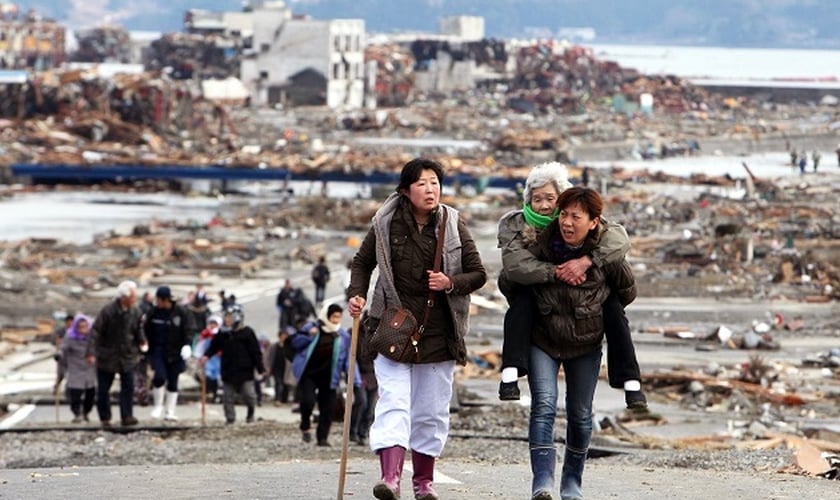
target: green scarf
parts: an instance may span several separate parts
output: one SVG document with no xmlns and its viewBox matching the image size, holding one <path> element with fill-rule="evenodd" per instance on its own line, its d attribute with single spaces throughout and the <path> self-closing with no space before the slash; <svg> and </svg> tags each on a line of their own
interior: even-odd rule
<svg viewBox="0 0 840 500">
<path fill-rule="evenodd" d="M 556 209 L 551 216 L 545 216 L 533 210 L 529 203 L 523 205 L 523 213 L 526 223 L 540 230 L 544 229 L 547 225 L 556 220 L 559 215 L 559 209 Z"/>
</svg>

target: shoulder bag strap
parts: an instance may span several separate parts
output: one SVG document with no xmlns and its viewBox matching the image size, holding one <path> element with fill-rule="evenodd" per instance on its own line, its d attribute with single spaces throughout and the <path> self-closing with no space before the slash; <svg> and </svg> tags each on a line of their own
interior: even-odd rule
<svg viewBox="0 0 840 500">
<path fill-rule="evenodd" d="M 433 267 L 433 272 L 440 272 L 442 264 L 442 250 L 446 231 L 448 212 L 443 206 L 439 209 L 442 211 L 440 225 L 439 229 Z M 431 311 L 434 306 L 435 292 L 431 290 L 427 301 L 423 320 L 416 332 L 412 337 L 415 344 L 419 340 L 423 333 Z"/>
</svg>

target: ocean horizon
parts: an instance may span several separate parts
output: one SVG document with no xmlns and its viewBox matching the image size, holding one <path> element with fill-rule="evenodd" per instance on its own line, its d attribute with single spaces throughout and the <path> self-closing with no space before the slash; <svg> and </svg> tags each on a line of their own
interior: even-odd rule
<svg viewBox="0 0 840 500">
<path fill-rule="evenodd" d="M 840 50 L 806 49 L 783 49 L 708 47 L 668 45 L 619 45 L 594 43 L 583 45 L 592 49 L 597 58 L 616 62 L 623 67 L 635 69 L 643 74 L 656 75 L 674 75 L 688 79 L 796 80 L 834 81 L 840 86 Z"/>
</svg>

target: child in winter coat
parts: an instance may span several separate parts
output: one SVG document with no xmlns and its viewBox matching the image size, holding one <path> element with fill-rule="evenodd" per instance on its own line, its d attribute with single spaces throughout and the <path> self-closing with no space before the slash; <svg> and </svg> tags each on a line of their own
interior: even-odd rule
<svg viewBox="0 0 840 500">
<path fill-rule="evenodd" d="M 204 365 L 204 373 L 206 380 L 206 390 L 211 402 L 216 403 L 219 401 L 218 396 L 219 382 L 221 375 L 221 352 L 209 358 Z M 208 318 L 207 325 L 202 331 L 196 339 L 193 349 L 194 357 L 200 360 L 208 348 L 212 340 L 218 332 L 223 320 L 218 315 L 213 315 Z"/>
</svg>

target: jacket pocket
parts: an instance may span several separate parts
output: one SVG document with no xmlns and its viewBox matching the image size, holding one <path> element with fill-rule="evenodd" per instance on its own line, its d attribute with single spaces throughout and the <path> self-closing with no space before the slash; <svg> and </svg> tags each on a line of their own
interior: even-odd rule
<svg viewBox="0 0 840 500">
<path fill-rule="evenodd" d="M 397 262 L 404 260 L 406 257 L 408 237 L 403 235 L 391 235 L 390 240 L 392 264 L 393 265 Z"/>
<path fill-rule="evenodd" d="M 573 337 L 576 342 L 585 343 L 594 343 L 599 342 L 604 333 L 602 308 L 599 303 L 597 306 L 579 306 L 574 309 L 575 324 Z"/>
</svg>

